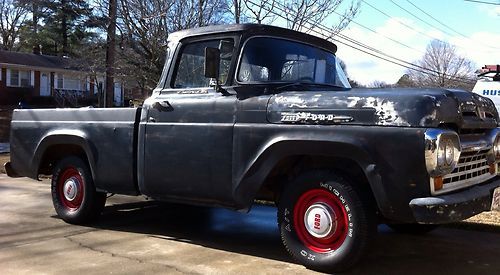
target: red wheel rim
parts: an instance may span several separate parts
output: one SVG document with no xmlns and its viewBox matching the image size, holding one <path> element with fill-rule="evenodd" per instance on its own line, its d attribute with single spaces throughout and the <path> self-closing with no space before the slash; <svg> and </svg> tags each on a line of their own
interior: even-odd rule
<svg viewBox="0 0 500 275">
<path fill-rule="evenodd" d="M 310 249 L 319 253 L 326 253 L 338 249 L 344 242 L 347 236 L 348 217 L 345 208 L 339 198 L 333 194 L 323 189 L 313 189 L 301 195 L 297 201 L 294 208 L 294 224 L 298 237 L 303 244 Z"/>
<path fill-rule="evenodd" d="M 58 180 L 57 185 L 58 192 L 59 196 L 61 202 L 64 207 L 71 211 L 75 211 L 79 209 L 82 203 L 84 194 L 84 184 L 83 179 L 81 175 L 77 169 L 73 167 L 68 167 L 62 171 Z"/>
</svg>

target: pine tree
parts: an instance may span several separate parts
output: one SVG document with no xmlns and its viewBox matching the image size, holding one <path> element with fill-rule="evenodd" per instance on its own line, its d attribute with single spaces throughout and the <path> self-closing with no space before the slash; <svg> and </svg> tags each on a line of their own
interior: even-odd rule
<svg viewBox="0 0 500 275">
<path fill-rule="evenodd" d="M 24 24 L 21 31 L 20 38 L 22 51 L 30 51 L 35 46 L 41 45 L 43 53 L 47 54 L 74 55 L 78 52 L 78 48 L 86 38 L 93 34 L 88 30 L 88 23 L 92 15 L 92 10 L 87 1 L 83 0 L 18 0 L 27 6 L 32 19 Z"/>
</svg>

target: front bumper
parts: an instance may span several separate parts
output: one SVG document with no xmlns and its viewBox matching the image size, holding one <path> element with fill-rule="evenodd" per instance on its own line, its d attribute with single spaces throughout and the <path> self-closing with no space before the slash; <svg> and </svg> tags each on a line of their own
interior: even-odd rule
<svg viewBox="0 0 500 275">
<path fill-rule="evenodd" d="M 427 224 L 435 224 L 455 222 L 463 220 L 482 212 L 490 210 L 493 192 L 495 188 L 500 187 L 500 179 L 497 177 L 484 184 L 478 185 L 455 193 L 432 197 L 416 198 L 410 201 L 409 205 L 417 222 Z"/>
</svg>

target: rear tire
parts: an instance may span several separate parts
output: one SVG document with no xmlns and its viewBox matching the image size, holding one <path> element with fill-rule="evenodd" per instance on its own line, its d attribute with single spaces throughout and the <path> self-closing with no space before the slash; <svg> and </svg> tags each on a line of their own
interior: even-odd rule
<svg viewBox="0 0 500 275">
<path fill-rule="evenodd" d="M 375 209 L 370 209 L 368 201 L 360 199 L 362 194 L 343 178 L 328 171 L 314 171 L 303 174 L 288 184 L 283 192 L 278 205 L 278 221 L 283 244 L 291 255 L 300 263 L 311 269 L 326 272 L 337 272 L 346 270 L 356 263 L 365 253 L 368 249 L 370 240 L 376 233 Z"/>
<path fill-rule="evenodd" d="M 90 170 L 86 162 L 79 158 L 75 157 L 68 157 L 61 160 L 54 169 L 51 183 L 52 197 L 54 208 L 59 217 L 65 221 L 72 224 L 84 224 L 96 219 L 100 214 L 104 207 L 106 199 L 106 193 L 96 192 L 95 188 Z"/>
<path fill-rule="evenodd" d="M 421 224 L 411 223 L 409 224 L 387 224 L 392 230 L 399 233 L 417 235 L 423 235 L 428 233 L 436 229 L 440 225 L 432 224 Z"/>
</svg>

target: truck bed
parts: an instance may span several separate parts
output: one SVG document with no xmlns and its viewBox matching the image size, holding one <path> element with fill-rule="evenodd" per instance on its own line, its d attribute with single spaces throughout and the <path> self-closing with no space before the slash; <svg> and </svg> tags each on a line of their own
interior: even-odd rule
<svg viewBox="0 0 500 275">
<path fill-rule="evenodd" d="M 57 155 L 59 150 L 72 150 L 72 147 L 64 147 L 65 142 L 73 144 L 77 143 L 85 150 L 86 156 L 91 164 L 91 170 L 94 176 L 96 188 L 103 191 L 130 194 L 137 194 L 136 162 L 137 158 L 136 151 L 138 122 L 141 108 L 82 108 L 80 109 L 37 109 L 15 110 L 13 114 L 11 133 L 11 146 L 12 150 L 11 161 L 13 169 L 21 176 L 27 176 L 33 178 L 38 178 L 40 162 L 51 155 Z"/>
</svg>

